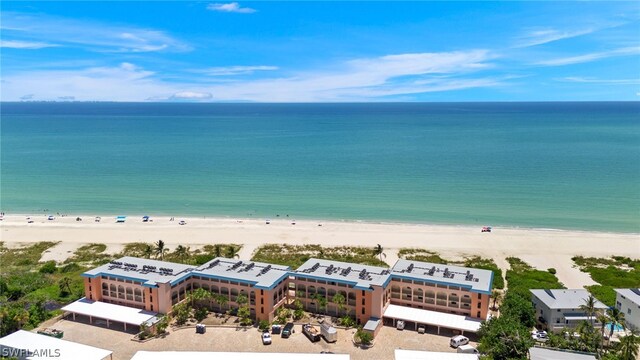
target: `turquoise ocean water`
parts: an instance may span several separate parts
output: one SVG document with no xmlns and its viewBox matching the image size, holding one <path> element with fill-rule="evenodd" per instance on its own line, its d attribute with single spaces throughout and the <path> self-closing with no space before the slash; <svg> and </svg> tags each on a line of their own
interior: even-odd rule
<svg viewBox="0 0 640 360">
<path fill-rule="evenodd" d="M 1 207 L 4 212 L 24 213 L 47 212 L 101 214 L 197 215 L 272 218 L 277 214 L 299 218 L 510 226 L 631 232 L 640 232 L 640 103 L 425 103 L 359 104 L 200 104 L 106 103 L 1 103 Z"/>
</svg>

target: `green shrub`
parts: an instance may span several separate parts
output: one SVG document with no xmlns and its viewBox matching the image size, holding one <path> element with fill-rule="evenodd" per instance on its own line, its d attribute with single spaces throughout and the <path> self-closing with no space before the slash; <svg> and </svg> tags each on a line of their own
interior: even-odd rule
<svg viewBox="0 0 640 360">
<path fill-rule="evenodd" d="M 264 331 L 268 330 L 270 326 L 269 322 L 265 320 L 261 320 L 258 325 L 259 330 Z"/>
<path fill-rule="evenodd" d="M 39 272 L 45 274 L 52 274 L 56 272 L 57 271 L 56 262 L 52 260 L 51 261 L 47 261 L 44 265 L 40 267 Z"/>
<path fill-rule="evenodd" d="M 208 314 L 208 309 L 204 307 L 200 307 L 202 308 L 199 308 L 194 311 L 194 318 L 199 322 L 200 322 L 206 318 Z"/>
<path fill-rule="evenodd" d="M 546 270 L 551 274 L 555 275 L 556 273 L 556 269 L 554 268 L 550 268 Z"/>
<path fill-rule="evenodd" d="M 61 267 L 60 270 L 61 273 L 70 273 L 79 271 L 83 268 L 81 266 L 75 263 L 70 263 Z"/>
<path fill-rule="evenodd" d="M 195 265 L 202 265 L 215 258 L 213 257 L 215 256 L 208 254 L 198 254 L 200 255 L 196 255 L 194 259 Z"/>
<path fill-rule="evenodd" d="M 370 345 L 372 342 L 373 338 L 372 334 L 368 332 L 361 329 L 358 329 L 355 335 L 356 339 L 363 345 Z"/>
</svg>

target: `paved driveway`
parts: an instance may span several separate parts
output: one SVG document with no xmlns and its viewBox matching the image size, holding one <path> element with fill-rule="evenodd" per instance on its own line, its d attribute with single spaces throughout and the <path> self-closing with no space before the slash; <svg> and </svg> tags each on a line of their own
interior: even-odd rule
<svg viewBox="0 0 640 360">
<path fill-rule="evenodd" d="M 258 329 L 215 328 L 209 327 L 205 334 L 196 334 L 194 328 L 171 331 L 163 338 L 150 340 L 144 343 L 133 341 L 130 334 L 68 320 L 61 320 L 50 327 L 65 331 L 64 339 L 113 351 L 113 360 L 129 360 L 138 350 L 157 351 L 230 351 L 265 352 L 318 353 L 322 351 L 330 351 L 336 353 L 349 353 L 352 360 L 393 360 L 394 349 L 441 351 L 451 352 L 456 351 L 448 346 L 449 337 L 427 334 L 419 334 L 413 331 L 399 331 L 390 327 L 383 327 L 376 338 L 375 347 L 365 350 L 355 347 L 351 341 L 355 330 L 338 330 L 338 341 L 330 345 L 323 340 L 313 344 L 302 334 L 300 325 L 296 325 L 294 334 L 289 339 L 284 339 L 277 335 L 273 336 L 273 344 L 266 346 L 262 345 Z"/>
</svg>

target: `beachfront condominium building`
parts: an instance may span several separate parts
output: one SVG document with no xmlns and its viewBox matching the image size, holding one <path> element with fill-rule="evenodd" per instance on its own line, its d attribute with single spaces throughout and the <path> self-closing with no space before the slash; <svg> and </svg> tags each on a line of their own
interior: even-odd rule
<svg viewBox="0 0 640 360">
<path fill-rule="evenodd" d="M 390 285 L 391 303 L 399 305 L 465 316 L 480 319 L 486 319 L 489 311 L 489 305 L 493 281 L 493 272 L 488 270 L 446 265 L 399 259 L 393 267 L 391 273 L 392 280 Z"/>
<path fill-rule="evenodd" d="M 390 304 L 435 312 L 451 314 L 483 320 L 487 318 L 493 279 L 493 271 L 399 259 L 391 269 L 380 267 L 317 259 L 311 259 L 306 262 L 293 274 L 297 296 L 309 311 L 321 311 L 333 315 L 349 315 L 354 316 L 358 324 L 363 324 L 372 319 L 376 321 L 385 317 L 385 311 Z M 346 302 L 343 306 L 332 300 L 336 294 L 342 294 Z M 323 304 L 318 299 L 318 295 L 326 300 L 326 309 L 318 309 Z"/>
<path fill-rule="evenodd" d="M 583 321 L 593 321 L 595 327 L 600 325 L 597 320 L 597 316 L 593 317 L 588 314 L 580 307 L 585 305 L 586 301 L 590 295 L 588 291 L 584 289 L 535 289 L 531 291 L 533 304 L 537 321 L 537 325 L 543 329 L 551 331 L 559 331 L 565 328 L 575 328 Z M 608 308 L 605 304 L 596 300 L 595 307 L 598 312 Z"/>
<path fill-rule="evenodd" d="M 229 300 L 226 304 L 221 305 L 214 301 L 211 305 L 219 311 L 239 306 L 236 301 L 239 295 L 246 295 L 252 316 L 259 320 L 271 321 L 277 308 L 285 303 L 290 267 L 254 262 L 245 262 L 233 259 L 216 258 L 200 266 L 187 265 L 133 257 L 124 257 L 83 273 L 86 299 L 138 308 L 153 312 L 166 313 L 171 312 L 172 306 L 186 298 L 188 292 L 201 288 L 205 289 L 213 293 L 222 295 Z"/>
<path fill-rule="evenodd" d="M 640 330 L 640 288 L 633 288 L 631 289 L 615 289 L 616 295 L 616 308 L 624 314 L 625 320 L 625 326 L 629 329 L 636 330 Z"/>
<path fill-rule="evenodd" d="M 338 316 L 348 315 L 354 317 L 358 324 L 364 324 L 372 317 L 382 319 L 384 306 L 390 302 L 390 295 L 388 287 L 391 280 L 390 272 L 388 268 L 318 259 L 309 259 L 293 273 L 297 299 L 301 301 L 307 311 L 320 312 Z M 335 296 L 340 293 L 345 302 L 341 303 L 335 301 Z M 326 300 L 326 304 L 322 303 Z"/>
<path fill-rule="evenodd" d="M 277 307 L 292 303 L 293 298 L 300 300 L 307 311 L 339 316 L 350 316 L 375 334 L 386 319 L 394 324 L 398 319 L 410 322 L 415 330 L 420 325 L 442 327 L 463 331 L 476 331 L 481 320 L 487 318 L 493 278 L 492 271 L 447 265 L 435 264 L 401 259 L 391 268 L 381 267 L 318 259 L 310 259 L 294 271 L 284 266 L 222 258 L 217 258 L 199 266 L 187 265 L 140 258 L 124 257 L 84 273 L 86 299 L 163 313 L 171 312 L 172 306 L 187 298 L 188 293 L 200 288 L 225 297 L 229 302 L 221 304 L 214 300 L 209 303 L 216 312 L 238 307 L 237 299 L 241 294 L 247 297 L 252 317 L 258 320 L 273 321 Z M 409 312 L 401 310 L 412 308 Z"/>
</svg>

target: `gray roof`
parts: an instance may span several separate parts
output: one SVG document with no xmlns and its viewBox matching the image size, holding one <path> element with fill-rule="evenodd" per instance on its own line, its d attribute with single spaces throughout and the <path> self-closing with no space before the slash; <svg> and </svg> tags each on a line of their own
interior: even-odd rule
<svg viewBox="0 0 640 360">
<path fill-rule="evenodd" d="M 615 289 L 616 293 L 617 293 L 622 296 L 623 296 L 631 301 L 635 304 L 640 305 L 640 288 L 634 288 L 630 289 Z"/>
<path fill-rule="evenodd" d="M 578 309 L 580 306 L 585 304 L 585 300 L 589 297 L 590 293 L 584 289 L 531 289 L 531 293 L 551 309 Z M 605 309 L 609 307 L 600 301 L 596 301 L 596 308 L 601 309 Z"/>
<path fill-rule="evenodd" d="M 146 286 L 153 287 L 160 283 L 168 283 L 172 285 L 193 276 L 220 278 L 235 281 L 242 281 L 250 283 L 258 288 L 269 288 L 289 274 L 289 267 L 255 262 L 244 262 L 232 259 L 216 258 L 198 267 L 190 265 L 132 257 L 123 257 L 83 273 L 85 277 L 111 276 L 140 281 Z"/>
<path fill-rule="evenodd" d="M 169 262 L 140 258 L 130 257 L 123 257 L 100 266 L 91 270 L 86 271 L 83 275 L 88 277 L 109 276 L 124 278 L 142 282 L 147 286 L 154 286 L 158 283 L 171 283 L 187 274 L 194 269 L 194 266 Z"/>
<path fill-rule="evenodd" d="M 390 270 L 386 268 L 374 266 L 357 264 L 328 260 L 311 258 L 307 261 L 296 270 L 295 276 L 306 277 L 351 284 L 356 288 L 369 290 L 372 286 L 380 286 L 384 287 L 390 280 Z"/>
<path fill-rule="evenodd" d="M 580 353 L 567 351 L 563 351 L 548 349 L 544 349 L 536 347 L 529 348 L 530 356 L 530 360 L 594 360 L 597 358 L 591 354 Z"/>
<path fill-rule="evenodd" d="M 468 289 L 471 291 L 488 294 L 491 293 L 493 278 L 493 272 L 489 270 L 431 263 L 403 259 L 399 259 L 392 268 L 391 274 L 393 278 L 405 278 L 433 283 L 450 285 Z"/>
<path fill-rule="evenodd" d="M 241 281 L 251 283 L 257 288 L 269 289 L 278 284 L 280 280 L 288 276 L 290 268 L 286 266 L 268 264 L 264 263 L 222 258 L 216 258 L 202 265 L 192 272 L 192 275 L 237 281 Z"/>
</svg>

